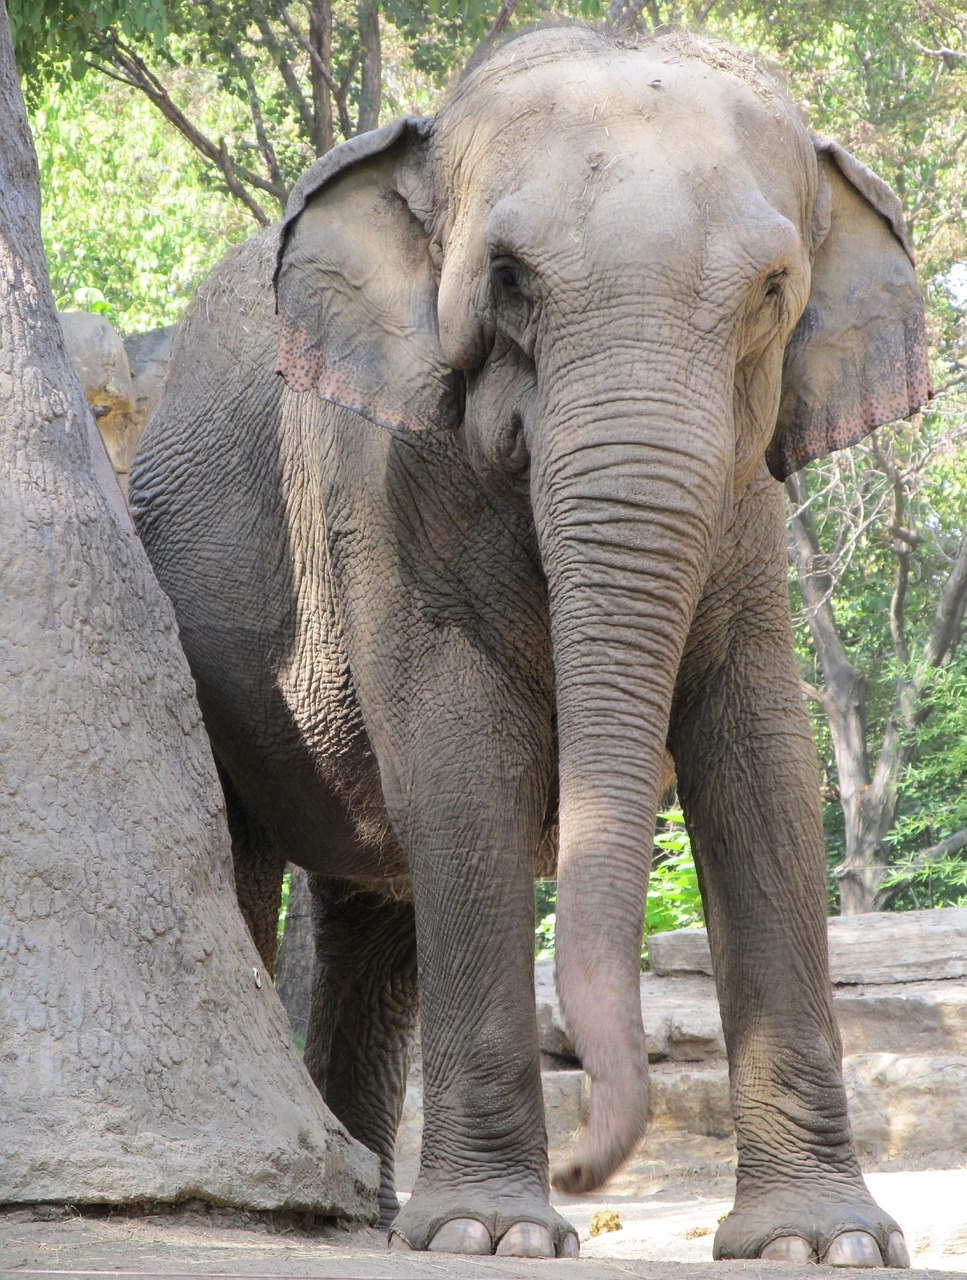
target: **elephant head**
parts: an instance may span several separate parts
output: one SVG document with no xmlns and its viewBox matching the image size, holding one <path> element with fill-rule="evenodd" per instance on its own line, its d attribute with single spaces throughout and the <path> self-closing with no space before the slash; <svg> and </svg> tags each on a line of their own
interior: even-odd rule
<svg viewBox="0 0 967 1280">
<path fill-rule="evenodd" d="M 651 840 L 676 672 L 721 537 L 745 485 L 767 465 L 777 481 L 819 454 L 855 441 L 880 423 L 910 415 L 928 396 L 921 301 L 895 195 L 833 142 L 812 139 L 785 97 L 752 61 L 708 40 L 674 35 L 631 47 L 581 27 L 525 33 L 468 70 L 435 119 L 406 119 L 346 143 L 313 165 L 294 190 L 284 223 L 277 273 L 281 371 L 294 391 L 314 391 L 392 431 L 460 431 L 483 486 L 532 513 L 548 590 L 557 692 L 560 788 L 558 985 L 567 1023 L 592 1083 L 591 1117 L 582 1145 L 556 1183 L 568 1191 L 595 1187 L 624 1159 L 644 1131 L 645 1058 L 638 1000 L 639 946 Z"/>
</svg>

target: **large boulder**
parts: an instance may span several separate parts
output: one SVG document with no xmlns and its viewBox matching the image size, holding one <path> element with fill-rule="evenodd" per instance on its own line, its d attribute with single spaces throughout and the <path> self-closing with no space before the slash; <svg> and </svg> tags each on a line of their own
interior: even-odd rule
<svg viewBox="0 0 967 1280">
<path fill-rule="evenodd" d="M 161 328 L 123 340 L 103 315 L 68 311 L 58 316 L 68 351 L 123 492 L 127 492 L 127 478 L 136 447 L 149 417 L 160 396 L 176 327 Z"/>
</svg>

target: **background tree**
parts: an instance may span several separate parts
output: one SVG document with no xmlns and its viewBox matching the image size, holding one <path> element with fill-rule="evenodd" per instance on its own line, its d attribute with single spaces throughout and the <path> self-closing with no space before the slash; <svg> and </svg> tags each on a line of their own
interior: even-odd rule
<svg viewBox="0 0 967 1280">
<path fill-rule="evenodd" d="M 241 1208 L 306 1210 L 358 1220 L 375 1209 L 376 1162 L 333 1121 L 295 1054 L 271 983 L 257 981 L 259 960 L 235 904 L 224 810 L 172 614 L 138 542 L 60 335 L 41 249 L 37 168 L 16 76 L 6 13 L 0 12 L 0 719 L 0 1204 L 50 1202 L 125 1204 L 198 1198 Z"/>
<path fill-rule="evenodd" d="M 205 164 L 207 172 L 262 226 L 278 218 L 294 181 L 312 159 L 330 149 L 335 142 L 376 127 L 385 99 L 401 111 L 413 108 L 412 97 L 425 98 L 480 39 L 491 38 L 505 26 L 517 4 L 496 5 L 492 14 L 481 4 L 452 5 L 446 13 L 404 0 L 360 0 L 354 4 L 325 0 L 143 0 L 129 5 L 112 0 L 81 6 L 54 0 L 19 0 L 10 6 L 19 64 L 31 83 L 65 82 L 92 69 L 139 92 L 179 132 Z M 202 78 L 219 96 L 219 111 L 215 117 L 192 88 Z"/>
<path fill-rule="evenodd" d="M 937 398 L 928 412 L 909 426 L 887 428 L 847 453 L 813 465 L 787 483 L 791 504 L 789 549 L 801 614 L 799 636 L 806 685 L 823 715 L 814 724 L 826 768 L 828 841 L 841 911 L 851 913 L 898 905 L 939 905 L 967 900 L 967 769 L 967 661 L 961 645 L 967 590 L 967 507 L 963 478 L 967 461 L 966 307 L 956 268 L 967 260 L 967 210 L 963 177 L 967 127 L 967 47 L 963 18 L 941 4 L 889 2 L 872 8 L 830 7 L 832 19 L 811 39 L 796 30 L 778 31 L 776 42 L 815 128 L 835 135 L 892 184 L 903 199 L 926 293 Z"/>
</svg>

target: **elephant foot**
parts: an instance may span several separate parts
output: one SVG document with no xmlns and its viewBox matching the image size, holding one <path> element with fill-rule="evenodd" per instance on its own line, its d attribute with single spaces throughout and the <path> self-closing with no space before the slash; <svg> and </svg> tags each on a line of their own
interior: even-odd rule
<svg viewBox="0 0 967 1280">
<path fill-rule="evenodd" d="M 546 1258 L 579 1256 L 578 1238 L 572 1227 L 543 1200 L 515 1193 L 481 1194 L 478 1189 L 468 1190 L 461 1195 L 415 1192 L 393 1223 L 389 1235 L 389 1249 L 404 1251 L 426 1251 L 462 1254 Z"/>
<path fill-rule="evenodd" d="M 821 1191 L 812 1196 L 805 1185 L 780 1191 L 775 1187 L 762 1194 L 740 1194 L 731 1213 L 723 1220 L 715 1236 L 713 1251 L 715 1259 L 759 1258 L 791 1264 L 818 1262 L 831 1266 L 909 1268 L 911 1259 L 902 1232 L 896 1223 L 876 1205 L 863 1184 L 849 1190 L 837 1187 L 832 1194 Z"/>
</svg>

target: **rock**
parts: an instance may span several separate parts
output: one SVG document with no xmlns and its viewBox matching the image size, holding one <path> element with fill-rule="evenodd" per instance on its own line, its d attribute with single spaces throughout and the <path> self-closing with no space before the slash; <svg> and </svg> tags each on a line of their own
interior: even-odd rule
<svg viewBox="0 0 967 1280">
<path fill-rule="evenodd" d="M 122 340 L 104 316 L 80 312 L 59 314 L 59 319 L 69 354 L 97 423 L 116 474 L 121 478 L 126 478 L 143 423 L 139 424 L 135 412 L 135 397 L 127 355 Z"/>
<path fill-rule="evenodd" d="M 131 336 L 123 341 L 103 315 L 79 312 L 69 312 L 58 315 L 68 351 L 98 426 L 123 492 L 127 492 L 127 477 L 136 447 L 147 421 L 159 398 L 166 372 L 176 326 L 170 326 Z"/>
<path fill-rule="evenodd" d="M 845 1058 L 844 1070 L 854 1134 L 861 1161 L 882 1166 L 954 1168 L 963 1165 L 967 1146 L 967 1055 L 917 1055 L 878 1053 Z"/>
<path fill-rule="evenodd" d="M 142 431 L 158 401 L 166 374 L 177 326 L 168 326 L 125 338 L 123 343 L 129 366 L 133 389 L 135 414 Z"/>
<path fill-rule="evenodd" d="M 882 984 L 967 977 L 967 908 L 944 908 L 900 913 L 877 913 L 847 917 L 834 917 L 829 920 L 830 967 L 833 983 L 841 985 Z M 654 974 L 662 976 L 692 973 L 711 974 L 711 961 L 705 929 L 687 929 L 652 935 L 648 940 L 649 963 Z"/>
<path fill-rule="evenodd" d="M 833 982 L 837 984 L 892 983 L 967 977 L 967 908 L 943 908 L 897 913 L 877 913 L 848 917 L 833 917 L 829 922 L 830 965 Z"/>
<path fill-rule="evenodd" d="M 874 987 L 861 991 L 848 987 L 834 990 L 834 1010 L 843 1041 L 844 1053 L 851 1055 L 901 1051 L 906 1054 L 943 1053 L 962 1053 L 967 1051 L 967 985 L 948 980 L 941 983 L 924 983 Z"/>
<path fill-rule="evenodd" d="M 587 1118 L 590 1094 L 587 1076 L 582 1070 L 542 1072 L 542 1082 L 546 1121 L 550 1147 L 555 1149 L 565 1147 L 573 1138 Z"/>
<path fill-rule="evenodd" d="M 712 968 L 706 930 L 696 928 L 670 931 L 649 936 L 647 940 L 648 959 L 651 972 L 660 977 L 683 974 L 696 973 L 711 976 Z"/>
<path fill-rule="evenodd" d="M 689 1064 L 687 1068 L 665 1063 L 652 1070 L 649 1077 L 651 1125 L 656 1129 L 675 1130 L 718 1138 L 731 1136 L 734 1127 L 730 1107 L 728 1069 L 724 1062 L 700 1064 Z"/>
</svg>

